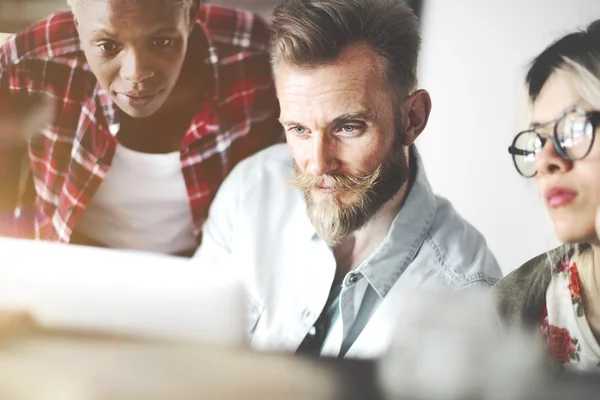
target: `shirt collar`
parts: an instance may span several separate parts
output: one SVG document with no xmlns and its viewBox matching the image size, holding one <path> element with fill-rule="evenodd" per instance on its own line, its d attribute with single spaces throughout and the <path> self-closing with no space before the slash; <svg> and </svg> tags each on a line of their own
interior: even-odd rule
<svg viewBox="0 0 600 400">
<path fill-rule="evenodd" d="M 415 170 L 414 180 L 404 204 L 392 223 L 390 230 L 383 241 L 371 255 L 354 270 L 366 278 L 380 297 L 385 297 L 393 285 L 415 257 L 433 224 L 437 210 L 437 204 L 435 196 L 427 178 L 420 155 L 415 145 L 410 147 L 411 161 Z M 304 199 L 299 203 L 302 210 L 292 210 L 292 218 L 297 218 L 296 223 L 291 222 L 298 227 L 298 233 L 309 240 L 320 240 L 311 222 L 306 213 Z"/>
<path fill-rule="evenodd" d="M 218 102 L 221 96 L 220 89 L 219 71 L 220 57 L 217 48 L 214 44 L 205 24 L 204 24 L 199 17 L 196 22 L 198 30 L 205 41 L 206 47 L 203 48 L 205 64 L 210 66 L 212 71 L 212 76 L 213 82 L 211 96 L 213 101 Z"/>
<path fill-rule="evenodd" d="M 436 198 L 428 181 L 421 158 L 415 145 L 410 148 L 415 172 L 415 177 L 409 193 L 401 209 L 395 218 L 387 235 L 379 246 L 356 270 L 366 278 L 380 297 L 385 297 L 400 276 L 413 260 L 425 239 L 433 224 L 437 210 Z"/>
</svg>

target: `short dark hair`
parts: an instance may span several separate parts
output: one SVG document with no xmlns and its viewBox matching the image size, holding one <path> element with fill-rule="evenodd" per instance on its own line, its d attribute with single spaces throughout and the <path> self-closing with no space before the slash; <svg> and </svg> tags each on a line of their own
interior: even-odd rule
<svg viewBox="0 0 600 400">
<path fill-rule="evenodd" d="M 586 29 L 577 31 L 569 34 L 554 42 L 535 58 L 532 63 L 526 77 L 526 85 L 529 98 L 531 102 L 535 102 L 546 82 L 554 72 L 566 66 L 568 60 L 573 62 L 584 68 L 596 76 L 600 77 L 600 20 L 596 20 L 589 25 Z"/>
<path fill-rule="evenodd" d="M 418 20 L 410 7 L 401 0 L 287 0 L 275 8 L 271 26 L 272 33 L 270 46 L 271 60 L 275 70 L 280 61 L 302 67 L 311 67 L 334 61 L 349 46 L 356 43 L 364 43 L 370 46 L 381 58 L 384 73 L 395 97 L 402 98 L 417 88 L 417 68 L 421 39 Z"/>
</svg>

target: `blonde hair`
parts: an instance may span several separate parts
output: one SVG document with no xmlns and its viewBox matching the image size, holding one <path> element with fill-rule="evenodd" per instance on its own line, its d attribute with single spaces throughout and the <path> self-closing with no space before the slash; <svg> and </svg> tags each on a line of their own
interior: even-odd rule
<svg viewBox="0 0 600 400">
<path fill-rule="evenodd" d="M 600 111 L 600 54 L 596 57 L 592 57 L 596 68 L 595 71 L 591 71 L 582 65 L 569 58 L 564 57 L 564 65 L 561 69 L 561 71 L 566 73 L 570 76 L 572 84 L 574 85 L 581 97 L 596 109 Z M 600 42 L 599 40 L 598 46 L 600 46 Z"/>
</svg>

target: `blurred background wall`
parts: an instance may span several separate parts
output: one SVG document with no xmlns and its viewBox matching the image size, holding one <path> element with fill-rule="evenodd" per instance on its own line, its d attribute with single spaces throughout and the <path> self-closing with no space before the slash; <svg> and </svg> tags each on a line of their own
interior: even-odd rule
<svg viewBox="0 0 600 400">
<path fill-rule="evenodd" d="M 520 105 L 522 82 L 528 63 L 554 39 L 578 27 L 583 27 L 594 19 L 600 18 L 600 0 L 462 0 L 458 1 L 438 0 L 424 0 L 423 29 L 424 40 L 420 71 L 420 85 L 430 91 L 433 101 L 433 109 L 429 125 L 418 142 L 430 180 L 435 191 L 451 200 L 459 211 L 485 235 L 491 248 L 505 273 L 515 269 L 523 262 L 557 244 L 553 231 L 533 182 L 519 177 L 506 150 L 520 127 L 517 112 Z"/>
<path fill-rule="evenodd" d="M 0 32 L 14 32 L 23 29 L 33 22 L 43 18 L 51 13 L 61 9 L 67 8 L 66 0 L 0 0 Z"/>
<path fill-rule="evenodd" d="M 434 105 L 429 126 L 418 142 L 429 177 L 436 192 L 450 199 L 458 210 L 476 227 L 482 231 L 505 272 L 509 272 L 531 257 L 556 245 L 557 241 L 533 182 L 520 178 L 514 169 L 507 148 L 516 132 L 522 127 L 517 120 L 523 78 L 528 62 L 555 38 L 577 27 L 582 27 L 592 20 L 600 17 L 600 0 L 411 0 L 410 4 L 422 13 L 424 42 L 420 68 L 420 85 L 430 91 Z M 0 0 L 0 31 L 16 31 L 56 10 L 65 8 L 65 0 Z M 215 3 L 252 10 L 267 18 L 278 0 L 211 0 Z"/>
</svg>

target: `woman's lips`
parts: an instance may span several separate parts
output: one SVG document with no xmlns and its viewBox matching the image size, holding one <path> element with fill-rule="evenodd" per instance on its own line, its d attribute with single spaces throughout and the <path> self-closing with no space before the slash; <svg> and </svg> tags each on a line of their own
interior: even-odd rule
<svg viewBox="0 0 600 400">
<path fill-rule="evenodd" d="M 552 208 L 556 208 L 564 206 L 569 204 L 574 201 L 578 194 L 576 191 L 566 188 L 559 187 L 555 187 L 550 189 L 546 193 L 546 198 L 548 206 Z"/>
</svg>

